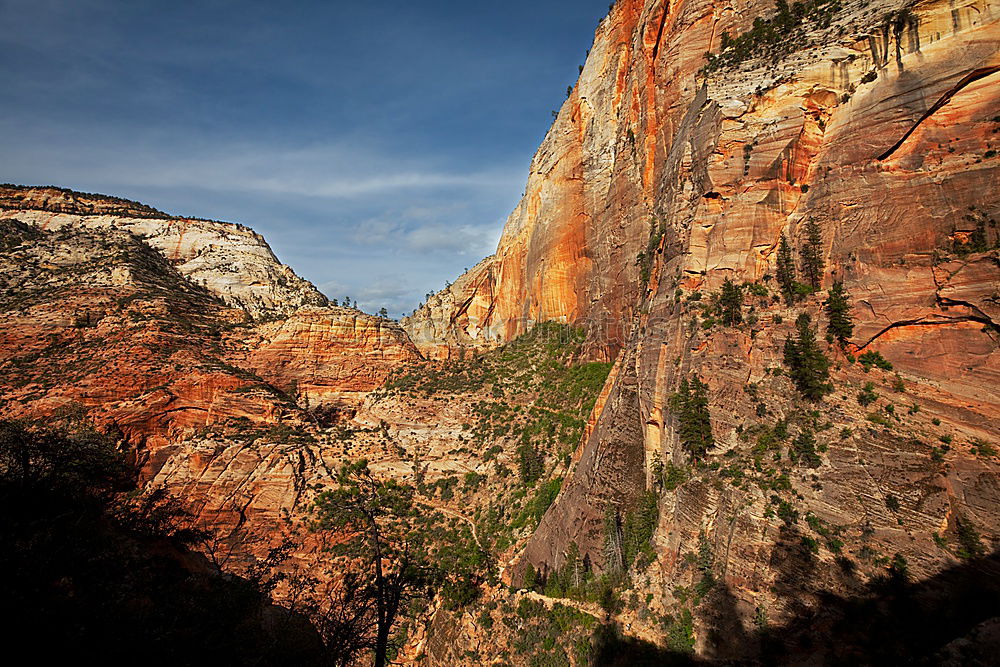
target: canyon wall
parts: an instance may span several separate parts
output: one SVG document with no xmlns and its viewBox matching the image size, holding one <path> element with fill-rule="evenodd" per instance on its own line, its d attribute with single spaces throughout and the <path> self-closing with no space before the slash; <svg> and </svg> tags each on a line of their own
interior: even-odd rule
<svg viewBox="0 0 1000 667">
<path fill-rule="evenodd" d="M 0 191 L 0 238 L 0 287 L 0 416 L 33 418 L 80 413 L 135 445 L 145 478 L 154 477 L 177 443 L 211 431 L 222 437 L 256 429 L 278 429 L 271 439 L 319 420 L 330 421 L 350 416 L 369 392 L 381 386 L 393 368 L 421 357 L 397 323 L 349 308 L 325 306 L 326 300 L 312 285 L 278 262 L 261 236 L 238 224 L 176 219 L 134 202 L 61 190 L 4 186 Z"/>
<path fill-rule="evenodd" d="M 778 419 L 806 426 L 811 414 L 781 371 L 783 343 L 800 311 L 824 328 L 823 294 L 807 296 L 793 308 L 781 302 L 772 278 L 782 234 L 799 250 L 805 242 L 804 222 L 815 219 L 823 233 L 824 289 L 841 280 L 851 297 L 856 327 L 844 353 L 831 346 L 835 393 L 813 411 L 845 435 L 820 439 L 829 453 L 821 470 L 794 475 L 794 490 L 806 511 L 856 531 L 856 540 L 875 532 L 883 550 L 904 553 L 920 576 L 932 573 L 949 562 L 930 538 L 965 516 L 992 535 L 997 535 L 998 467 L 967 443 L 995 442 L 1000 434 L 1000 266 L 996 246 L 1000 199 L 1000 5 L 990 0 L 967 2 L 848 2 L 828 6 L 789 38 L 788 53 L 753 57 L 706 71 L 705 52 L 719 53 L 724 31 L 734 37 L 775 12 L 768 2 L 620 0 L 599 27 L 583 72 L 533 160 L 524 197 L 508 220 L 498 250 L 402 323 L 429 356 L 454 356 L 463 348 L 496 346 L 545 319 L 571 322 L 586 329 L 589 357 L 619 360 L 602 414 L 576 456 L 576 468 L 524 552 L 523 562 L 548 571 L 560 566 L 572 541 L 600 564 L 609 508 L 624 515 L 642 493 L 655 486 L 659 462 L 685 463 L 669 400 L 682 378 L 698 375 L 709 383 L 716 456 L 742 456 L 753 442 L 744 434 Z M 743 603 L 792 604 L 769 599 L 786 535 L 768 510 L 767 495 L 717 477 L 687 484 L 661 498 L 657 575 L 675 583 L 686 569 L 682 557 L 703 534 L 726 555 L 721 568 Z M 740 328 L 713 327 L 695 306 L 726 280 L 759 285 L 761 297 L 744 300 L 753 317 Z M 864 428 L 881 418 L 856 404 L 857 389 L 873 379 L 896 411 L 912 402 L 909 421 L 892 429 Z M 876 350 L 892 363 L 897 379 L 871 376 L 847 355 Z M 904 497 L 905 519 L 884 508 L 887 495 Z M 987 248 L 965 249 L 977 226 L 986 230 Z M 932 460 L 934 442 L 965 442 Z"/>
<path fill-rule="evenodd" d="M 510 216 L 495 252 L 399 325 L 346 308 L 332 308 L 315 288 L 279 263 L 261 236 L 239 225 L 169 216 L 138 203 L 50 188 L 1 187 L 0 416 L 46 416 L 80 409 L 105 430 L 117 429 L 138 448 L 144 479 L 165 487 L 236 553 L 290 531 L 342 462 L 367 457 L 378 474 L 411 481 L 486 474 L 484 490 L 433 501 L 472 525 L 470 498 L 504 527 L 519 522 L 502 549 L 505 581 L 519 585 L 529 564 L 544 577 L 563 567 L 574 544 L 597 573 L 608 572 L 609 526 L 624 527 L 644 496 L 654 493 L 658 515 L 648 567 L 632 572 L 631 591 L 647 605 L 627 618 L 637 636 L 662 637 L 653 619 L 679 614 L 699 576 L 714 572 L 729 607 L 702 607 L 695 621 L 699 652 L 715 658 L 739 657 L 738 631 L 715 637 L 706 629 L 739 622 L 764 609 L 777 618 L 823 608 L 824 595 L 857 595 L 899 554 L 915 578 L 932 576 L 957 559 L 956 545 L 973 525 L 988 549 L 1000 541 L 1000 425 L 1000 264 L 996 223 L 1000 209 L 1000 6 L 994 0 L 810 3 L 804 23 L 775 52 L 709 67 L 705 55 L 774 12 L 767 1 L 619 0 L 599 26 L 583 71 L 532 161 L 524 197 Z M 536 482 L 508 481 L 522 441 L 501 411 L 525 378 L 484 385 L 483 358 L 423 366 L 415 385 L 376 393 L 395 367 L 428 358 L 452 359 L 503 344 L 549 319 L 569 323 L 585 332 L 579 358 L 616 362 L 573 454 L 525 431 L 544 468 L 541 484 L 565 482 L 532 536 L 526 513 L 503 498 L 514 487 L 523 501 Z M 788 377 L 782 350 L 800 313 L 810 314 L 821 341 L 828 322 L 822 303 L 833 280 L 844 281 L 856 327 L 845 346 L 820 343 L 832 362 L 832 392 L 821 401 L 805 401 Z M 821 287 L 787 304 L 775 284 L 777 250 L 783 234 L 800 256 L 809 219 L 823 231 Z M 714 443 L 696 464 L 679 437 L 674 395 L 684 378 L 707 382 Z M 723 326 L 712 307 L 726 278 L 744 286 L 739 326 Z M 789 443 L 806 432 L 815 438 L 817 464 L 803 464 Z M 521 396 L 520 414 L 546 413 L 539 394 Z M 855 358 L 878 351 L 893 369 L 863 366 Z"/>
</svg>

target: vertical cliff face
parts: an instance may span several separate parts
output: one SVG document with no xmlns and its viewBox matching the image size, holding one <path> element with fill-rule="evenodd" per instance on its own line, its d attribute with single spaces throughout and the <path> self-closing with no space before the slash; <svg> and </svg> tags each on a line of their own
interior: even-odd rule
<svg viewBox="0 0 1000 667">
<path fill-rule="evenodd" d="M 656 486 L 656 461 L 685 462 L 669 400 L 682 378 L 697 374 L 709 382 L 716 456 L 741 457 L 765 422 L 783 419 L 804 431 L 810 419 L 825 419 L 845 436 L 820 438 L 828 452 L 821 470 L 791 475 L 805 511 L 882 539 L 880 549 L 899 549 L 925 574 L 944 563 L 929 537 L 964 516 L 996 534 L 997 462 L 970 452 L 968 442 L 997 441 L 1000 389 L 1000 263 L 995 248 L 1000 200 L 1000 5 L 994 2 L 841 3 L 807 18 L 779 55 L 733 59 L 705 72 L 705 52 L 719 53 L 724 32 L 734 37 L 775 12 L 770 2 L 620 1 L 598 28 L 584 71 L 532 162 L 524 198 L 509 218 L 497 251 L 403 323 L 421 349 L 440 356 L 508 340 L 535 322 L 554 318 L 586 327 L 590 354 L 620 361 L 601 414 L 578 456 L 577 466 L 525 552 L 524 561 L 542 568 L 558 568 L 571 541 L 600 563 L 607 508 L 626 510 L 643 491 Z M 680 558 L 701 533 L 726 553 L 723 571 L 747 601 L 773 585 L 784 536 L 768 508 L 767 492 L 707 474 L 662 497 L 658 574 L 668 580 L 685 570 Z M 833 346 L 835 396 L 813 407 L 802 403 L 781 370 L 783 343 L 800 311 L 825 328 L 822 300 L 833 280 L 842 280 L 851 297 L 856 327 L 847 347 L 854 355 L 876 350 L 892 363 L 898 379 L 871 376 Z M 798 250 L 810 218 L 822 229 L 824 270 L 820 292 L 789 308 L 778 299 L 772 277 L 782 234 Z M 743 303 L 752 317 L 740 328 L 713 327 L 697 306 L 727 279 L 760 285 Z M 868 380 L 882 387 L 886 411 L 914 406 L 905 424 L 881 430 L 854 398 Z M 905 518 L 884 508 L 886 495 L 902 495 Z M 931 442 L 965 441 L 931 461 Z M 986 230 L 986 248 L 966 245 L 977 226 Z"/>
<path fill-rule="evenodd" d="M 995 181 L 995 162 L 982 157 L 996 140 L 990 112 L 996 80 L 996 6 L 986 0 L 958 8 L 942 3 L 923 3 L 911 10 L 909 23 L 892 22 L 897 3 L 846 3 L 824 28 L 814 22 L 792 55 L 772 64 L 757 58 L 703 77 L 704 53 L 719 51 L 722 32 L 735 35 L 774 11 L 770 3 L 644 2 L 622 0 L 599 26 L 582 75 L 532 161 L 524 196 L 508 220 L 496 253 L 469 271 L 403 323 L 419 346 L 444 357 L 460 346 L 479 347 L 506 341 L 541 320 L 564 320 L 587 326 L 594 353 L 613 357 L 620 348 L 646 289 L 647 268 L 636 257 L 661 237 L 667 256 L 684 255 L 680 268 L 685 287 L 716 286 L 727 275 L 753 281 L 773 270 L 774 247 L 782 230 L 794 238 L 801 220 L 815 216 L 828 224 L 829 258 L 838 262 L 859 248 L 869 249 L 893 272 L 891 255 L 930 251 L 967 223 L 962 219 L 968 205 L 989 206 L 980 193 Z M 945 173 L 959 199 L 942 198 L 941 180 Z"/>
</svg>

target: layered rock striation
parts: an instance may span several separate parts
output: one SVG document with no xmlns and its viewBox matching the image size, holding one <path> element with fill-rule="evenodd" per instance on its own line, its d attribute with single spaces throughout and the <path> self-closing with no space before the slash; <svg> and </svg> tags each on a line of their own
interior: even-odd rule
<svg viewBox="0 0 1000 667">
<path fill-rule="evenodd" d="M 260 236 L 234 225 L 194 221 L 212 234 L 184 248 L 194 253 L 191 260 L 175 262 L 162 250 L 171 225 L 182 223 L 134 203 L 118 210 L 120 200 L 98 199 L 84 206 L 76 195 L 57 190 L 58 202 L 31 199 L 30 205 L 58 208 L 56 214 L 28 208 L 23 199 L 0 220 L 2 291 L 0 295 L 0 413 L 5 417 L 43 418 L 55 414 L 85 414 L 102 428 L 121 434 L 137 449 L 145 478 L 152 478 L 178 443 L 212 430 L 223 436 L 264 428 L 280 434 L 353 412 L 367 393 L 379 387 L 394 366 L 421 358 L 397 324 L 353 309 L 317 305 L 298 308 L 299 301 L 325 301 L 311 285 L 292 275 L 300 288 L 256 285 L 267 298 L 247 301 L 197 280 L 191 264 L 235 256 L 243 268 L 223 279 L 241 282 L 246 276 L 271 275 L 278 266 Z M 94 215 L 61 212 L 66 208 L 92 210 Z M 192 250 L 198 243 L 206 244 L 201 253 Z M 244 253 L 250 240 L 257 250 Z M 22 196 L 35 191 L 16 190 Z"/>
<path fill-rule="evenodd" d="M 544 320 L 567 321 L 586 328 L 590 357 L 619 360 L 601 414 L 577 455 L 578 464 L 526 549 L 521 565 L 554 572 L 573 542 L 597 564 L 605 561 L 608 511 L 624 516 L 646 490 L 658 489 L 657 465 L 687 465 L 670 399 L 683 379 L 697 375 L 708 382 L 715 443 L 710 456 L 744 457 L 765 423 L 781 420 L 797 432 L 830 423 L 822 466 L 816 471 L 793 468 L 791 478 L 800 511 L 843 526 L 857 554 L 874 531 L 877 551 L 902 554 L 921 577 L 951 562 L 931 535 L 955 531 L 961 516 L 996 536 L 997 462 L 977 455 L 976 442 L 995 442 L 1000 434 L 1000 323 L 995 316 L 1000 277 L 995 220 L 1000 216 L 1000 6 L 991 1 L 815 4 L 781 43 L 710 67 L 704 55 L 776 14 L 770 3 L 619 1 L 599 27 L 583 72 L 533 160 L 524 197 L 508 220 L 497 251 L 403 322 L 420 348 L 439 357 L 498 344 Z M 813 589 L 780 586 L 782 559 L 791 538 L 770 509 L 768 492 L 708 472 L 661 496 L 655 574 L 669 602 L 671 585 L 688 580 L 683 557 L 708 538 L 743 612 L 758 603 L 787 613 L 792 597 Z M 799 313 L 806 312 L 824 335 L 823 293 L 836 279 L 849 292 L 855 326 L 844 353 L 832 345 L 834 395 L 815 405 L 803 402 L 783 371 L 782 347 Z M 822 230 L 820 291 L 790 307 L 782 302 L 773 278 L 782 235 L 800 258 L 810 219 Z M 711 303 L 726 278 L 748 286 L 742 304 L 749 316 L 741 327 L 720 327 L 698 301 Z M 894 366 L 875 377 L 852 361 L 864 352 L 878 352 Z M 874 409 L 859 404 L 855 397 L 868 381 L 883 397 Z M 880 428 L 881 414 L 902 411 L 907 419 Z M 977 228 L 987 237 L 984 245 L 968 245 Z M 888 495 L 902 502 L 900 511 L 885 509 Z M 821 587 L 844 592 L 843 584 L 826 580 Z"/>
</svg>

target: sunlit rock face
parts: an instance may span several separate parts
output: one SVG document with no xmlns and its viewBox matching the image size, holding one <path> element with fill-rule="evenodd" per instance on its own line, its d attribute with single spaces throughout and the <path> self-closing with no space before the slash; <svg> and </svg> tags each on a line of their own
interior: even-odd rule
<svg viewBox="0 0 1000 667">
<path fill-rule="evenodd" d="M 248 335 L 234 342 L 234 347 L 243 349 L 233 355 L 239 363 L 283 391 L 296 397 L 301 405 L 316 407 L 331 404 L 357 406 L 367 394 L 382 385 L 391 370 L 421 357 L 404 331 L 396 323 L 348 308 L 301 308 L 287 318 L 259 325 Z"/>
<path fill-rule="evenodd" d="M 601 415 L 579 453 L 577 467 L 525 552 L 525 562 L 555 568 L 572 540 L 600 562 L 604 515 L 609 505 L 626 507 L 651 484 L 654 460 L 683 460 L 668 399 L 684 376 L 698 374 L 709 382 L 716 439 L 721 450 L 734 448 L 755 414 L 744 384 L 767 383 L 769 420 L 802 408 L 790 384 L 776 380 L 769 369 L 782 366 L 782 346 L 799 311 L 809 312 L 823 334 L 822 295 L 808 297 L 792 309 L 773 299 L 777 248 L 783 233 L 798 250 L 809 218 L 817 221 L 823 232 L 824 288 L 841 279 L 851 296 L 855 325 L 849 352 L 880 351 L 907 387 L 905 399 L 922 405 L 906 440 L 893 440 L 884 432 L 829 445 L 830 482 L 806 495 L 809 508 L 847 526 L 870 520 L 885 533 L 885 549 L 898 548 L 927 572 L 941 566 L 928 537 L 963 513 L 996 533 L 997 466 L 954 447 L 945 455 L 946 469 L 935 471 L 909 461 L 949 428 L 965 441 L 996 440 L 1000 413 L 1000 322 L 997 318 L 1000 266 L 996 249 L 970 253 L 962 249 L 980 219 L 994 245 L 1000 209 L 1000 4 L 987 0 L 965 3 L 919 2 L 900 14 L 895 2 L 845 3 L 824 28 L 815 23 L 788 57 L 773 63 L 759 57 L 705 74 L 705 52 L 718 53 L 723 31 L 735 36 L 774 12 L 771 2 L 620 0 L 599 27 L 582 73 L 532 162 L 524 196 L 507 222 L 497 250 L 402 323 L 422 351 L 441 358 L 502 343 L 541 320 L 566 320 L 586 329 L 591 357 L 620 360 Z M 763 505 L 746 511 L 735 508 L 747 498 L 711 486 L 681 493 L 660 510 L 664 576 L 672 576 L 681 554 L 701 530 L 735 545 L 729 572 L 748 600 L 772 582 L 771 556 L 778 534 Z M 708 297 L 726 278 L 768 286 L 769 297 L 748 300 L 757 322 L 744 330 L 702 330 L 690 320 L 700 313 L 683 304 L 697 291 Z M 833 380 L 846 404 L 835 409 L 844 423 L 867 423 L 853 396 L 864 381 L 890 382 L 864 373 L 842 353 Z M 914 524 L 902 529 L 886 510 L 865 517 L 866 498 L 882 498 L 889 488 L 911 498 Z M 740 514 L 731 526 L 714 516 Z"/>
<path fill-rule="evenodd" d="M 990 547 L 1000 533 L 1000 466 L 977 445 L 1000 440 L 1000 267 L 995 220 L 1000 219 L 1000 5 L 991 0 L 918 2 L 901 15 L 890 1 L 846 2 L 825 27 L 813 24 L 788 57 L 772 63 L 758 58 L 705 74 L 705 55 L 772 12 L 771 2 L 620 0 L 599 26 L 581 75 L 531 163 L 524 196 L 511 215 L 495 252 L 398 325 L 327 303 L 320 293 L 277 261 L 260 236 L 236 224 L 173 218 L 140 204 L 48 188 L 0 188 L 4 253 L 0 350 L 1 416 L 46 416 L 78 408 L 139 446 L 144 479 L 163 485 L 221 534 L 277 535 L 343 461 L 367 457 L 379 473 L 413 481 L 420 454 L 436 476 L 466 474 L 488 463 L 463 441 L 462 429 L 477 418 L 473 406 L 441 396 L 366 398 L 396 366 L 424 358 L 452 359 L 505 343 L 544 320 L 569 322 L 586 330 L 585 357 L 616 362 L 557 496 L 526 545 L 500 574 L 517 585 L 528 563 L 543 573 L 560 568 L 573 542 L 598 572 L 606 566 L 608 516 L 624 518 L 644 493 L 655 492 L 660 518 L 652 541 L 655 558 L 634 586 L 661 618 L 676 611 L 678 586 L 692 587 L 691 555 L 707 543 L 738 620 L 764 607 L 775 618 L 821 608 L 824 594 L 855 595 L 898 552 L 918 579 L 954 563 L 957 521 L 971 521 Z M 855 328 L 844 350 L 825 344 L 824 290 L 789 306 L 776 294 L 776 253 L 783 233 L 798 254 L 810 218 L 822 229 L 823 289 L 840 280 L 850 295 Z M 811 316 L 832 366 L 833 393 L 815 404 L 804 401 L 787 376 L 782 349 L 802 312 Z M 707 382 L 714 441 L 707 466 L 689 468 L 670 396 L 693 374 Z M 726 278 L 757 286 L 744 292 L 742 327 L 722 327 L 703 309 Z M 789 463 L 789 442 L 806 428 L 814 429 L 821 462 L 815 469 Z M 354 409 L 355 440 L 341 440 L 336 425 L 321 429 L 313 411 L 325 405 Z M 710 617 L 695 619 L 699 652 L 724 659 L 738 649 L 710 639 Z M 814 524 L 835 531 L 839 552 L 861 572 L 852 579 Z M 790 436 L 755 453 L 761 434 L 782 419 Z M 865 369 L 851 358 L 877 350 L 894 369 Z M 667 462 L 687 471 L 666 488 L 658 468 Z M 663 636 L 637 616 L 628 618 L 638 636 Z M 795 508 L 796 522 L 776 517 L 775 497 Z M 868 406 L 857 400 L 867 382 L 879 398 Z M 981 222 L 990 248 L 971 247 Z"/>
<path fill-rule="evenodd" d="M 60 190 L 5 187 L 0 200 L 8 208 L 0 213 L 2 292 L 0 306 L 0 416 L 41 418 L 78 412 L 136 445 L 145 478 L 154 477 L 175 444 L 212 430 L 221 436 L 262 428 L 292 428 L 353 411 L 368 393 L 382 385 L 392 368 L 421 357 L 398 324 L 350 308 L 328 307 L 319 291 L 278 263 L 261 237 L 238 224 L 177 220 L 133 202 Z"/>
<path fill-rule="evenodd" d="M 983 157 L 996 142 L 996 7 L 985 0 L 954 11 L 942 3 L 922 3 L 899 33 L 883 26 L 892 3 L 845 7 L 827 30 L 813 30 L 799 52 L 776 65 L 750 59 L 739 67 L 699 77 L 706 51 L 718 51 L 722 31 L 737 34 L 771 11 L 770 3 L 643 2 L 622 0 L 601 24 L 579 80 L 533 159 L 524 196 L 507 221 L 497 252 L 430 299 L 404 326 L 421 349 L 436 356 L 455 355 L 455 348 L 495 346 L 543 320 L 570 321 L 589 328 L 594 355 L 615 357 L 646 290 L 660 282 L 642 283 L 637 255 L 646 248 L 653 224 L 667 227 L 662 246 L 671 271 L 663 290 L 678 286 L 715 288 L 727 276 L 752 281 L 774 271 L 774 250 L 783 231 L 795 242 L 803 219 L 818 218 L 826 231 L 828 269 L 877 311 L 861 336 L 906 317 L 880 311 L 877 300 L 901 309 L 936 290 L 929 267 L 932 252 L 957 230 L 968 229 L 968 206 L 990 207 L 989 190 L 996 182 L 996 161 Z"/>
<path fill-rule="evenodd" d="M 228 305 L 246 310 L 256 320 L 289 313 L 299 307 L 327 305 L 327 299 L 310 283 L 297 276 L 289 266 L 280 263 L 262 236 L 240 224 L 170 216 L 138 203 L 96 195 L 89 195 L 53 188 L 18 188 L 0 185 L 0 209 L 5 217 L 11 217 L 45 230 L 55 230 L 66 226 L 85 227 L 97 230 L 122 230 L 131 232 L 160 253 L 185 277 L 223 299 Z"/>
</svg>

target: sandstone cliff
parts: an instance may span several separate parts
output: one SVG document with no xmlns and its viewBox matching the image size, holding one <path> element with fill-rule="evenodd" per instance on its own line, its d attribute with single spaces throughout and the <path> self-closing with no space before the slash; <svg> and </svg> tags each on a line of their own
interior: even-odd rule
<svg viewBox="0 0 1000 667">
<path fill-rule="evenodd" d="M 830 600 L 864 595 L 890 570 L 922 581 L 955 564 L 972 543 L 991 549 L 1000 537 L 998 254 L 1000 7 L 994 2 L 812 2 L 782 47 L 746 58 L 704 58 L 775 11 L 766 2 L 620 0 L 599 27 L 583 72 L 532 162 L 525 195 L 508 221 L 497 250 L 399 326 L 349 309 L 328 307 L 317 291 L 278 263 L 261 238 L 239 225 L 173 218 L 138 203 L 51 189 L 2 189 L 3 303 L 0 356 L 4 416 L 41 415 L 77 408 L 141 445 L 146 479 L 169 490 L 236 557 L 292 533 L 302 562 L 319 552 L 319 537 L 299 531 L 314 493 L 333 484 L 338 464 L 367 456 L 376 474 L 414 483 L 423 502 L 467 526 L 506 582 L 524 585 L 529 569 L 554 582 L 575 552 L 595 575 L 626 569 L 615 594 L 627 602 L 604 613 L 591 601 L 567 601 L 584 617 L 621 621 L 631 635 L 659 644 L 675 640 L 685 613 L 699 653 L 721 659 L 748 657 L 748 631 L 831 609 Z M 532 608 L 581 621 L 552 600 L 559 589 L 515 595 L 494 586 L 465 613 L 440 610 L 404 654 L 442 663 L 529 659 Z M 832 362 L 832 393 L 816 403 L 804 400 L 788 376 L 781 349 L 803 311 L 825 332 L 824 297 L 833 280 L 844 281 L 856 326 L 845 347 L 820 343 Z M 800 257 L 810 218 L 820 224 L 824 270 L 819 288 L 789 306 L 775 283 L 777 250 L 783 233 Z M 697 463 L 681 443 L 673 395 L 684 378 L 707 381 L 714 444 Z M 657 518 L 644 557 L 622 565 L 622 534 L 651 497 Z M 718 322 L 718 290 L 727 277 L 744 287 L 738 327 Z M 567 350 L 527 332 L 550 319 L 582 328 Z M 805 432 L 815 438 L 815 461 L 803 461 L 793 442 Z M 881 367 L 859 364 L 858 355 L 878 351 Z M 797 658 L 819 660 L 821 648 L 806 646 Z"/>
<path fill-rule="evenodd" d="M 234 353 L 230 356 L 237 364 L 253 371 L 270 383 L 292 396 L 304 407 L 349 408 L 358 406 L 367 394 L 381 386 L 393 368 L 419 359 L 420 355 L 403 330 L 396 323 L 348 308 L 300 308 L 288 318 L 258 325 L 249 335 L 242 331 L 233 342 Z"/>
<path fill-rule="evenodd" d="M 271 439 L 319 420 L 335 420 L 354 411 L 367 393 L 379 387 L 396 364 L 419 359 L 419 354 L 396 323 L 351 309 L 318 306 L 294 308 L 300 298 L 322 297 L 306 283 L 290 297 L 293 302 L 272 301 L 266 309 L 229 307 L 226 298 L 193 280 L 183 272 L 192 262 L 171 263 L 159 244 L 168 234 L 158 232 L 153 241 L 135 232 L 175 223 L 165 217 L 128 218 L 81 215 L 16 209 L 0 221 L 0 324 L 0 413 L 5 417 L 40 417 L 69 411 L 86 414 L 103 429 L 121 433 L 137 450 L 146 478 L 153 477 L 178 443 L 215 428 L 220 435 L 277 428 Z M 215 230 L 213 245 L 197 257 L 240 257 L 247 239 L 259 241 L 256 251 L 238 261 L 253 264 L 248 273 L 265 275 L 276 266 L 263 240 L 248 230 L 218 223 L 198 223 Z M 261 286 L 268 301 L 287 295 L 280 285 Z M 162 215 L 134 206 L 127 214 Z M 271 321 L 255 322 L 254 316 L 266 315 Z"/>
<path fill-rule="evenodd" d="M 1000 178 L 1000 6 L 993 2 L 812 3 L 814 14 L 773 56 L 754 56 L 706 69 L 706 54 L 775 12 L 768 2 L 726 3 L 620 0 L 599 27 L 583 72 L 532 162 L 524 197 L 508 220 L 498 250 L 403 323 L 425 353 L 453 357 L 458 349 L 494 346 L 544 320 L 570 321 L 587 328 L 590 357 L 619 360 L 605 405 L 560 496 L 529 543 L 521 567 L 559 568 L 572 542 L 600 564 L 608 508 L 625 513 L 645 490 L 657 488 L 656 461 L 685 464 L 669 399 L 682 378 L 697 374 L 709 383 L 718 470 L 731 461 L 744 468 L 758 429 L 779 419 L 806 430 L 812 418 L 831 425 L 822 468 L 791 471 L 798 510 L 843 527 L 854 554 L 900 552 L 919 576 L 930 575 L 951 561 L 931 536 L 956 531 L 956 518 L 965 517 L 990 535 L 997 535 L 998 462 L 977 455 L 976 442 L 996 442 L 1000 412 L 1000 332 L 997 314 L 1000 266 L 996 249 L 968 252 L 961 247 L 979 223 L 995 248 Z M 782 586 L 782 561 L 791 538 L 769 508 L 769 492 L 709 471 L 661 496 L 656 561 L 640 591 L 662 586 L 663 610 L 676 603 L 669 590 L 692 576 L 683 557 L 707 538 L 745 617 L 757 604 L 788 614 L 795 600 L 817 589 L 846 590 L 837 580 Z M 833 348 L 835 396 L 814 407 L 803 405 L 788 380 L 771 372 L 782 367 L 781 346 L 802 310 L 825 327 L 821 294 L 788 308 L 775 294 L 776 253 L 782 234 L 801 249 L 807 219 L 818 221 L 823 234 L 824 288 L 841 279 L 854 302 L 851 352 L 880 351 L 898 374 L 873 377 Z M 698 305 L 728 278 L 759 288 L 744 304 L 753 317 L 739 329 L 714 327 Z M 883 391 L 878 409 L 909 416 L 879 429 L 878 416 L 854 400 L 861 386 L 872 380 Z M 933 443 L 963 442 L 941 455 Z M 901 502 L 901 509 L 885 509 L 889 495 Z M 828 569 L 837 558 L 831 552 L 820 559 Z"/>
</svg>

